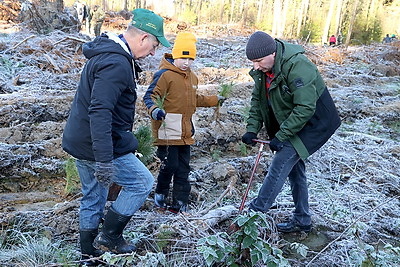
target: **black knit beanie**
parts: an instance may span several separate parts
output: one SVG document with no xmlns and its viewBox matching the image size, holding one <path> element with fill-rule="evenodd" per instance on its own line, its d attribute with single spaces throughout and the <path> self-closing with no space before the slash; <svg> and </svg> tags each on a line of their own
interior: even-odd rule
<svg viewBox="0 0 400 267">
<path fill-rule="evenodd" d="M 247 43 L 246 48 L 246 55 L 249 60 L 252 60 L 262 58 L 271 54 L 275 52 L 276 50 L 276 43 L 274 39 L 269 35 L 266 33 L 261 31 L 257 31 L 251 35 Z"/>
</svg>

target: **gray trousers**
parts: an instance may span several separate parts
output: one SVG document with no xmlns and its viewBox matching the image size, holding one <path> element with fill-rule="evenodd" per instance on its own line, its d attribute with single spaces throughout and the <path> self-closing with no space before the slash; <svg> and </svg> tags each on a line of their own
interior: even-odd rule
<svg viewBox="0 0 400 267">
<path fill-rule="evenodd" d="M 308 190 L 307 179 L 305 173 L 305 163 L 299 156 L 290 142 L 285 142 L 283 148 L 276 153 L 269 168 L 268 173 L 265 178 L 256 199 L 251 202 L 249 208 L 256 211 L 266 212 L 273 204 L 277 196 L 281 191 L 287 177 L 289 178 L 290 185 L 295 208 L 293 218 L 295 220 L 301 225 L 307 225 L 311 224 L 311 215 L 309 210 L 308 195 Z"/>
</svg>

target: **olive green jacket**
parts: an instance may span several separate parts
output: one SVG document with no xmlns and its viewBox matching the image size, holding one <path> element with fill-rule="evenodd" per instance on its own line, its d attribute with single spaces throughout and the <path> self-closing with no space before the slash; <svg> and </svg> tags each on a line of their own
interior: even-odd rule
<svg viewBox="0 0 400 267">
<path fill-rule="evenodd" d="M 258 133 L 264 125 L 270 138 L 276 137 L 281 141 L 290 141 L 302 159 L 305 159 L 321 147 L 330 137 L 340 125 L 340 119 L 337 110 L 322 78 L 318 70 L 314 64 L 308 60 L 304 54 L 304 49 L 299 45 L 292 44 L 276 39 L 277 48 L 273 70 L 274 76 L 269 89 L 269 104 L 266 95 L 265 74 L 261 71 L 252 69 L 249 74 L 253 77 L 255 84 L 252 94 L 251 106 L 247 123 L 247 132 Z M 277 123 L 273 123 L 276 118 Z"/>
</svg>

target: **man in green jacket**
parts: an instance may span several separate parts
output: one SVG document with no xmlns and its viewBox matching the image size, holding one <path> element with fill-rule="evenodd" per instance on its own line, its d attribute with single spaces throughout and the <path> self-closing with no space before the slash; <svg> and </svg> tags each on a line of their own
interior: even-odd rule
<svg viewBox="0 0 400 267">
<path fill-rule="evenodd" d="M 246 46 L 246 57 L 253 62 L 253 68 L 249 73 L 256 82 L 252 93 L 251 106 L 247 123 L 247 131 L 242 138 L 243 143 L 254 145 L 259 131 L 264 125 L 270 140 L 270 148 L 275 154 L 257 198 L 250 203 L 249 210 L 266 212 L 272 205 L 283 186 L 287 177 L 289 178 L 295 208 L 293 216 L 289 221 L 277 225 L 279 232 L 311 231 L 311 214 L 309 210 L 308 191 L 304 160 L 321 147 L 330 137 L 340 125 L 340 120 L 336 107 L 318 70 L 314 64 L 307 59 L 301 46 L 292 44 L 273 38 L 265 32 L 257 31 L 251 35 Z"/>
</svg>

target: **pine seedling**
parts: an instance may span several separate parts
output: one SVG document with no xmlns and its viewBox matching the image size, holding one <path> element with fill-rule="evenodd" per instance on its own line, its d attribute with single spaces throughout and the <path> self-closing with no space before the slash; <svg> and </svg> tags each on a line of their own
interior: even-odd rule
<svg viewBox="0 0 400 267">
<path fill-rule="evenodd" d="M 235 83 L 231 82 L 229 83 L 224 83 L 220 85 L 219 97 L 220 96 L 227 98 L 228 98 L 233 88 L 234 84 Z M 217 107 L 214 114 L 215 114 L 215 119 L 218 123 L 219 119 L 219 113 L 220 103 L 218 103 Z"/>
<path fill-rule="evenodd" d="M 134 133 L 135 136 L 138 141 L 138 147 L 137 152 L 141 154 L 140 160 L 141 160 L 144 165 L 145 163 L 145 165 L 151 161 L 153 157 L 155 152 L 155 148 L 153 145 L 154 137 L 153 139 L 151 129 L 149 126 L 145 125 L 141 125 Z"/>
<path fill-rule="evenodd" d="M 234 83 L 232 82 L 228 83 L 225 83 L 220 85 L 221 89 L 219 93 L 219 95 L 224 97 L 227 98 L 229 97 L 231 92 L 233 89 Z"/>
<path fill-rule="evenodd" d="M 250 110 L 251 107 L 248 105 L 246 106 L 241 109 L 240 109 L 239 113 L 241 114 L 243 118 L 243 122 L 246 123 L 249 116 Z"/>
<path fill-rule="evenodd" d="M 164 110 L 164 105 L 165 99 L 167 95 L 167 94 L 163 96 L 162 97 L 158 95 L 156 96 L 155 103 L 156 106 L 161 109 Z"/>
<path fill-rule="evenodd" d="M 165 111 L 164 106 L 165 98 L 166 98 L 168 94 L 163 95 L 165 96 L 161 96 L 157 95 L 155 101 L 155 105 L 159 108 Z M 162 120 L 161 127 L 163 127 L 165 135 L 166 135 L 166 124 L 165 120 Z"/>
</svg>

